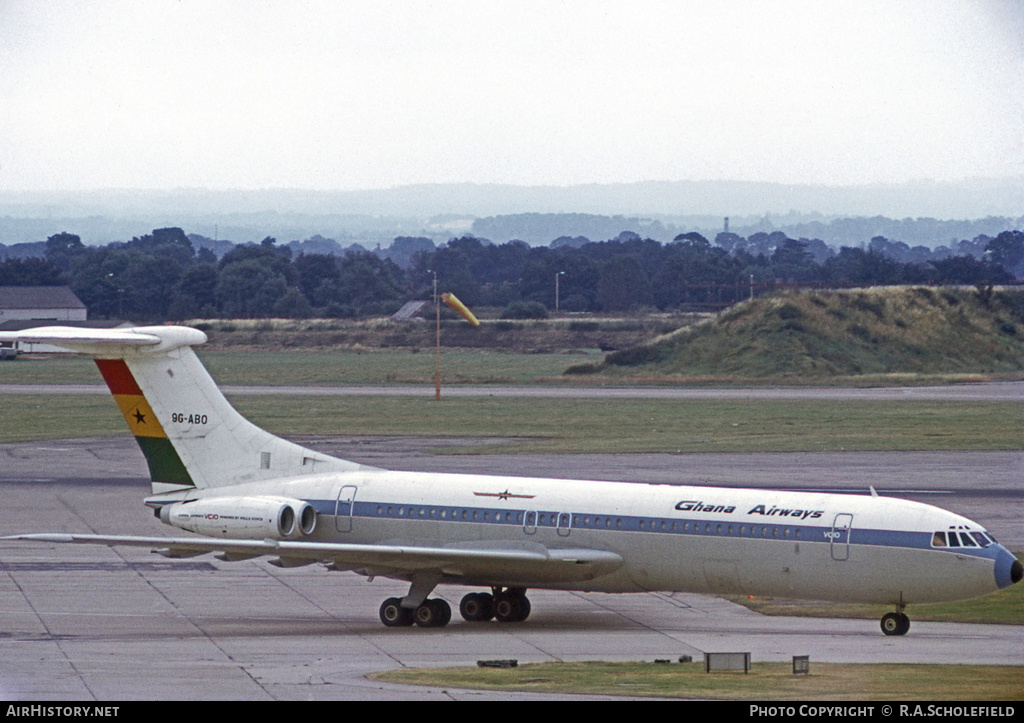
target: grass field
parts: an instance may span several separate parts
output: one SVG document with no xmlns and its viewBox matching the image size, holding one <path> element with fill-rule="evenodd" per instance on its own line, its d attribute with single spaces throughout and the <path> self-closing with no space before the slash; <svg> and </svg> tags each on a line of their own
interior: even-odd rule
<svg viewBox="0 0 1024 723">
<path fill-rule="evenodd" d="M 691 663 L 605 663 L 599 662 L 532 664 L 510 668 L 406 669 L 376 674 L 371 678 L 396 683 L 490 690 L 724 700 L 821 700 L 948 701 L 952 700 L 1005 701 L 1024 699 L 1024 668 L 1004 666 L 911 665 L 883 664 L 862 665 L 817 663 L 811 660 L 809 674 L 793 675 L 791 663 L 752 663 L 750 673 L 735 672 L 705 673 L 702 661 Z"/>
<path fill-rule="evenodd" d="M 219 385 L 370 385 L 407 383 L 433 385 L 437 358 L 432 352 L 414 353 L 406 351 L 210 351 L 198 350 L 198 355 Z M 601 359 L 599 353 L 549 354 L 512 354 L 485 352 L 447 351 L 441 356 L 442 372 L 445 383 L 532 383 L 560 376 L 570 365 Z M 98 371 L 90 359 L 74 357 L 23 358 L 13 362 L 0 363 L 0 389 L 3 384 L 103 383 Z"/>
<path fill-rule="evenodd" d="M 508 443 L 461 447 L 462 452 L 592 453 L 913 450 L 1012 450 L 1024 448 L 1021 432 L 1022 405 L 1011 403 L 905 401 L 901 403 L 752 400 L 559 399 L 492 397 L 449 397 L 437 402 L 430 396 L 277 396 L 243 395 L 230 400 L 243 415 L 272 432 L 281 435 L 409 435 L 504 438 Z M 111 397 L 104 395 L 4 395 L 0 391 L 0 407 L 18 412 L 0 415 L 0 442 L 123 434 L 127 431 Z"/>
</svg>

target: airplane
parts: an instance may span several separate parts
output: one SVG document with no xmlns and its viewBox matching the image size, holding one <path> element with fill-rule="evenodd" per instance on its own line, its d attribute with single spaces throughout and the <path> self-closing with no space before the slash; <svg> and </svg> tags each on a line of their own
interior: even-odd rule
<svg viewBox="0 0 1024 723">
<path fill-rule="evenodd" d="M 208 340 L 201 330 L 170 325 L 111 330 L 90 330 L 58 326 L 0 333 L 0 340 L 49 344 L 93 358 L 148 463 L 153 492 L 144 502 L 161 522 L 196 535 L 163 537 L 55 533 L 11 535 L 0 540 L 147 547 L 171 559 L 214 553 L 224 562 L 269 557 L 270 564 L 286 568 L 315 564 L 372 578 L 379 576 L 409 582 L 408 594 L 383 600 L 378 616 L 386 627 L 444 627 L 453 617 L 449 602 L 431 595 L 440 584 L 484 588 L 464 595 L 458 608 L 465 622 L 522 622 L 531 614 L 528 589 L 639 593 L 656 591 L 748 595 L 892 605 L 879 624 L 886 635 L 905 635 L 910 628 L 907 605 L 976 598 L 1022 581 L 1022 564 L 978 523 L 931 505 L 870 494 L 858 495 L 480 475 L 390 471 L 333 457 L 274 436 L 243 418 L 227 401 L 192 349 Z"/>
</svg>

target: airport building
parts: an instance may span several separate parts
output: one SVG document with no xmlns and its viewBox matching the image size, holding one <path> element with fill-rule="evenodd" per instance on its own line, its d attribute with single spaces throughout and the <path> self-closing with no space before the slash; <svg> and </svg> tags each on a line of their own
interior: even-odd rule
<svg viewBox="0 0 1024 723">
<path fill-rule="evenodd" d="M 11 321 L 85 321 L 87 317 L 87 308 L 68 286 L 26 286 L 22 287 L 0 286 L 0 324 Z"/>
</svg>

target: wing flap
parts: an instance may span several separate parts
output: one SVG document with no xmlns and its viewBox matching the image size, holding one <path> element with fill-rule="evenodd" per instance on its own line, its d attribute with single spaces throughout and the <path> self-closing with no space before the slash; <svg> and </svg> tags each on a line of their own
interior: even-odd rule
<svg viewBox="0 0 1024 723">
<path fill-rule="evenodd" d="M 286 562 L 286 567 L 308 562 L 326 563 L 337 569 L 373 569 L 375 574 L 403 577 L 422 571 L 436 571 L 447 578 L 492 579 L 521 584 L 557 583 L 590 580 L 614 572 L 624 563 L 617 553 L 588 549 L 546 549 L 458 548 L 263 540 L 256 541 L 206 538 L 178 538 L 63 534 L 31 534 L 4 537 L 0 540 L 147 547 L 167 557 L 190 557 L 207 553 L 219 553 L 219 559 L 231 561 L 270 555 Z"/>
</svg>

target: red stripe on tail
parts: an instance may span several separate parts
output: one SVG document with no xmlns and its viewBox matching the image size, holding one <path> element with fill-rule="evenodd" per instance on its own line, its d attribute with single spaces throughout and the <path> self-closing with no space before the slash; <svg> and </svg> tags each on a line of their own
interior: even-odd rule
<svg viewBox="0 0 1024 723">
<path fill-rule="evenodd" d="M 98 368 L 112 394 L 117 395 L 142 395 L 142 392 L 123 359 L 95 359 Z"/>
</svg>

